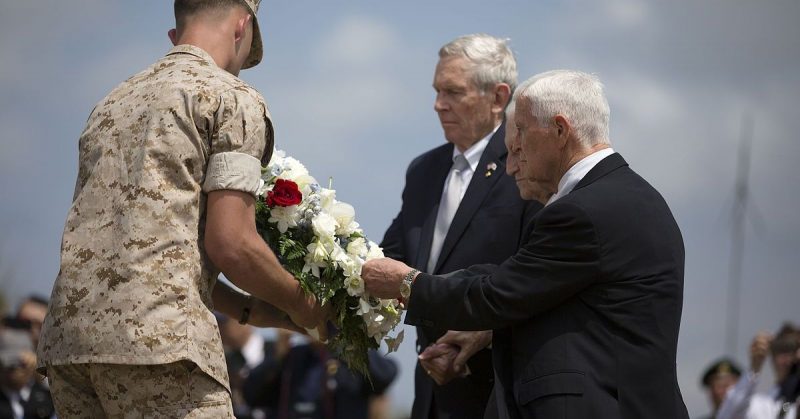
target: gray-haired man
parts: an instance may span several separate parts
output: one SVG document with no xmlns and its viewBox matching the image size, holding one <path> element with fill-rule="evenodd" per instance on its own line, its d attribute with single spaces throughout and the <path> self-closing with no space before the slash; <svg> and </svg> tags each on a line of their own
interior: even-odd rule
<svg viewBox="0 0 800 419">
<path fill-rule="evenodd" d="M 436 97 L 434 104 L 447 143 L 424 153 L 413 160 L 408 168 L 401 210 L 386 232 L 382 245 L 387 256 L 400 260 L 417 269 L 434 274 L 451 272 L 476 263 L 499 263 L 515 253 L 526 238 L 524 229 L 541 204 L 522 201 L 513 178 L 505 175 L 506 148 L 504 144 L 504 112 L 517 81 L 516 61 L 505 40 L 483 34 L 458 37 L 441 48 L 433 80 Z M 417 328 L 417 352 L 421 353 L 415 376 L 415 397 L 412 418 L 482 418 L 493 387 L 494 375 L 490 350 L 485 349 L 492 338 L 492 332 L 459 332 L 420 324 Z"/>
</svg>

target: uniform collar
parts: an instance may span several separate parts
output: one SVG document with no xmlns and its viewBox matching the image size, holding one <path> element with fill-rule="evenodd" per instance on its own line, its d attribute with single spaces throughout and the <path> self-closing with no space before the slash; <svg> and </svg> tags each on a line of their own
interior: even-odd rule
<svg viewBox="0 0 800 419">
<path fill-rule="evenodd" d="M 195 56 L 217 67 L 216 63 L 209 53 L 201 48 L 194 45 L 188 44 L 181 44 L 173 47 L 166 55 L 187 54 Z"/>
</svg>

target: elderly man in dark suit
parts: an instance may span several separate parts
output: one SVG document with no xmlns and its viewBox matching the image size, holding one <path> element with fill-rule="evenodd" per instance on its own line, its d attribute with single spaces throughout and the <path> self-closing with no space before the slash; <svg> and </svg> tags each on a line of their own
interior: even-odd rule
<svg viewBox="0 0 800 419">
<path fill-rule="evenodd" d="M 461 36 L 441 47 L 433 81 L 436 97 L 434 108 L 438 115 L 447 143 L 420 155 L 408 166 L 401 210 L 388 229 L 381 244 L 387 256 L 429 273 L 445 273 L 465 268 L 475 263 L 499 263 L 514 254 L 525 240 L 523 229 L 542 205 L 521 200 L 513 178 L 505 175 L 504 113 L 517 79 L 515 59 L 505 40 L 482 34 Z M 412 419 L 482 418 L 493 385 L 493 373 L 490 350 L 484 349 L 491 340 L 491 331 L 477 333 L 451 331 L 460 328 L 417 325 L 417 351 L 423 354 L 415 373 L 415 396 Z M 466 358 L 469 373 L 458 374 L 451 368 L 439 368 L 456 350 L 460 362 Z M 454 350 L 438 357 L 424 351 L 437 342 Z"/>
<path fill-rule="evenodd" d="M 593 76 L 576 71 L 560 70 L 534 76 L 517 91 L 515 124 L 520 136 L 522 169 L 528 179 L 556 192 L 537 215 L 528 242 L 512 257 L 499 265 L 479 265 L 444 276 L 425 275 L 395 260 L 381 259 L 366 264 L 362 273 L 369 293 L 383 297 L 408 297 L 407 323 L 470 330 L 510 328 L 510 343 L 501 350 L 510 367 L 501 380 L 499 394 L 511 418 L 643 418 L 647 417 L 688 418 L 676 378 L 676 349 L 682 308 L 684 251 L 681 233 L 663 197 L 629 167 L 623 158 L 611 149 L 608 134 L 609 107 L 600 82 Z"/>
</svg>

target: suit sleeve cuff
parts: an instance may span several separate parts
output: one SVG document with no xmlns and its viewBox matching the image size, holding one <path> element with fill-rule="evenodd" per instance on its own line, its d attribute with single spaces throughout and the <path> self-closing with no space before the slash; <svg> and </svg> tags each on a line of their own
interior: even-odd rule
<svg viewBox="0 0 800 419">
<path fill-rule="evenodd" d="M 427 282 L 436 278 L 432 275 L 420 272 L 417 276 L 411 287 L 411 294 L 408 302 L 408 306 L 405 317 L 405 323 L 410 325 L 432 327 L 434 326 L 434 322 L 429 319 L 426 300 Z"/>
</svg>

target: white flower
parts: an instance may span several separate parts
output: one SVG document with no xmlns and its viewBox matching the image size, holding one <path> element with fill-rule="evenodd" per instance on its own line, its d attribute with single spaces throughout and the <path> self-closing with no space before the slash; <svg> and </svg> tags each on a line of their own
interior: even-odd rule
<svg viewBox="0 0 800 419">
<path fill-rule="evenodd" d="M 298 185 L 298 189 L 300 190 L 304 197 L 311 195 L 313 191 L 313 185 L 317 183 L 316 179 L 307 174 L 301 175 L 292 180 Z"/>
<path fill-rule="evenodd" d="M 351 256 L 351 255 L 344 253 L 344 257 L 337 260 L 337 264 L 342 270 L 345 277 L 360 276 L 362 265 L 363 264 L 360 258 Z"/>
<path fill-rule="evenodd" d="M 348 276 L 344 281 L 345 286 L 347 287 L 347 291 L 350 296 L 362 296 L 364 292 L 364 283 L 363 279 L 359 276 Z"/>
<path fill-rule="evenodd" d="M 297 178 L 298 179 L 309 174 L 308 170 L 299 161 L 294 158 L 290 157 L 286 157 L 282 162 L 283 169 L 284 169 L 280 177 L 284 178 L 297 182 Z"/>
<path fill-rule="evenodd" d="M 335 201 L 335 191 L 331 189 L 321 188 L 318 194 L 320 198 L 320 203 L 322 210 L 329 213 Z"/>
<path fill-rule="evenodd" d="M 358 227 L 358 223 L 354 222 L 355 216 L 355 210 L 351 205 L 343 202 L 335 201 L 331 207 L 329 213 L 336 219 L 338 226 L 335 234 L 342 236 L 348 236 L 354 232 Z"/>
<path fill-rule="evenodd" d="M 364 259 L 366 256 L 368 251 L 366 239 L 362 237 L 358 237 L 350 241 L 347 246 L 347 253 L 352 256 L 357 257 Z"/>
<path fill-rule="evenodd" d="M 315 234 L 322 242 L 332 242 L 334 237 L 337 226 L 337 221 L 327 213 L 323 212 L 314 217 L 312 221 L 312 227 Z"/>
<path fill-rule="evenodd" d="M 278 149 L 274 149 L 269 163 L 271 166 L 274 162 L 278 161 L 282 161 L 285 157 L 286 155 L 285 151 Z"/>
<path fill-rule="evenodd" d="M 329 257 L 329 253 L 326 248 L 321 242 L 315 242 L 308 245 L 307 248 L 308 252 L 307 256 L 307 260 L 314 263 L 319 263 L 327 261 Z"/>
<path fill-rule="evenodd" d="M 324 268 L 327 267 L 327 262 L 329 254 L 324 245 L 319 242 L 314 242 L 307 246 L 308 253 L 304 257 L 305 264 L 303 268 L 303 272 L 307 272 L 311 271 L 314 276 L 318 278 L 320 277 L 320 268 Z"/>
<path fill-rule="evenodd" d="M 349 256 L 336 242 L 332 242 L 332 249 L 330 252 L 330 259 L 337 264 L 337 266 L 344 270 L 348 270 L 348 268 L 351 273 L 354 269 L 352 260 Z"/>
<path fill-rule="evenodd" d="M 356 310 L 356 314 L 362 316 L 372 311 L 372 307 L 368 301 L 367 301 L 363 295 L 362 296 L 359 300 L 359 307 L 357 311 Z"/>
<path fill-rule="evenodd" d="M 378 244 L 372 241 L 369 241 L 369 248 L 368 252 L 366 256 L 366 260 L 370 260 L 379 258 L 383 258 L 384 256 L 382 249 L 383 248 L 380 248 Z"/>
<path fill-rule="evenodd" d="M 382 338 L 381 333 L 383 324 L 385 319 L 383 315 L 378 311 L 374 310 L 366 313 L 361 317 L 365 320 L 368 336 L 375 338 L 378 344 Z"/>
<path fill-rule="evenodd" d="M 268 185 L 264 179 L 263 176 L 259 180 L 259 187 L 258 187 L 256 192 L 256 196 L 263 197 L 266 193 L 268 189 Z"/>
<path fill-rule="evenodd" d="M 286 207 L 277 207 L 271 208 L 269 222 L 277 223 L 278 229 L 281 233 L 285 233 L 291 227 L 296 227 L 302 216 L 302 212 L 300 211 L 298 204 Z"/>
</svg>

